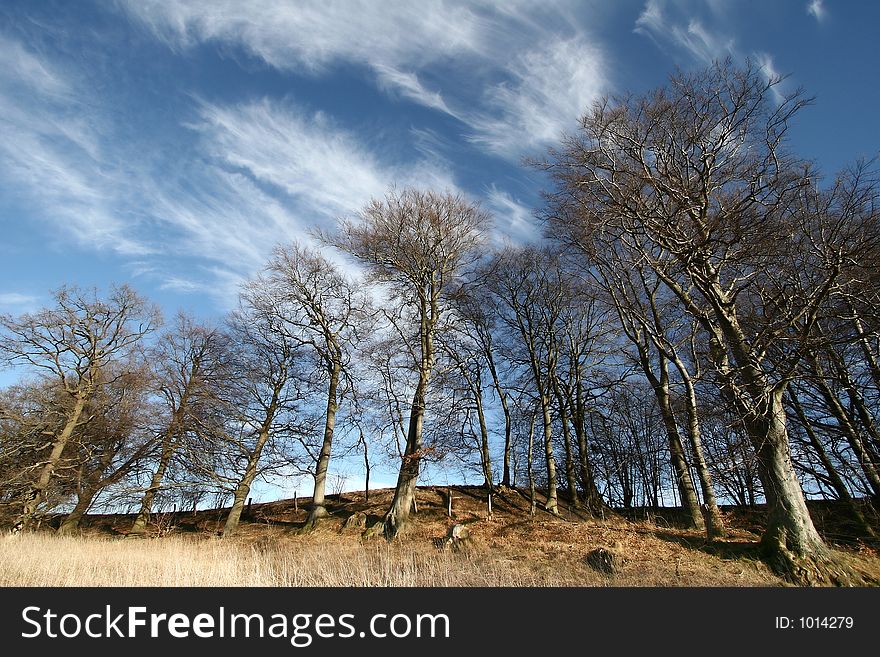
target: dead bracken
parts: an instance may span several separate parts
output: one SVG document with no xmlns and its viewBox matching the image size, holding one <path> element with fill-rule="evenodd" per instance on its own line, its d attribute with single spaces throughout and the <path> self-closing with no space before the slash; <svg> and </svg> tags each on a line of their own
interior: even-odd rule
<svg viewBox="0 0 880 657">
<path fill-rule="evenodd" d="M 702 532 L 676 527 L 674 516 L 630 520 L 617 513 L 598 520 L 566 510 L 558 517 L 540 510 L 532 518 L 527 492 L 510 489 L 494 493 L 492 519 L 486 518 L 486 491 L 479 487 L 452 487 L 456 499 L 451 519 L 447 512 L 448 487 L 418 487 L 418 509 L 408 530 L 391 542 L 380 537 L 365 541 L 362 535 L 378 522 L 393 493 L 390 489 L 371 491 L 368 504 L 360 493 L 327 496 L 328 518 L 310 533 L 298 531 L 307 521 L 308 503 L 287 501 L 253 505 L 234 538 L 218 537 L 227 509 L 181 513 L 168 531 L 154 524 L 140 540 L 122 540 L 118 529 L 130 526 L 131 515 L 86 515 L 80 535 L 57 535 L 46 530 L 7 536 L 0 540 L 1 586 L 454 586 L 577 587 L 600 586 L 783 586 L 787 584 L 772 572 L 759 555 L 760 513 L 725 512 L 726 538 L 709 543 Z M 875 549 L 858 543 L 842 547 L 840 554 L 876 580 L 880 577 L 880 562 Z M 816 508 L 817 525 L 830 537 L 844 528 L 835 524 L 834 509 Z"/>
</svg>

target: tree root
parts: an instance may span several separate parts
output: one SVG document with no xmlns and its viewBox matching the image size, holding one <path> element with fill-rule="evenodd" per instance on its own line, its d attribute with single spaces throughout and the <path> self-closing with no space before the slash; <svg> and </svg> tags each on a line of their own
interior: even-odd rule
<svg viewBox="0 0 880 657">
<path fill-rule="evenodd" d="M 773 571 L 791 584 L 810 587 L 825 586 L 851 587 L 874 586 L 880 584 L 876 579 L 862 571 L 845 556 L 826 548 L 807 555 L 801 555 L 785 547 L 775 545 L 773 550 L 764 550 L 764 560 Z"/>
<path fill-rule="evenodd" d="M 327 518 L 329 514 L 326 508 L 322 504 L 311 508 L 304 525 L 299 531 L 300 534 L 306 534 L 315 530 L 318 526 L 322 518 Z"/>
</svg>

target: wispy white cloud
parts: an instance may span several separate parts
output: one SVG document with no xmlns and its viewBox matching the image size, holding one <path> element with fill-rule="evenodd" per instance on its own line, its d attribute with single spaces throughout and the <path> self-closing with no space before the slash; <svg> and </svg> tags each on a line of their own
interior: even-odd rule
<svg viewBox="0 0 880 657">
<path fill-rule="evenodd" d="M 602 54 L 573 16 L 584 5 L 574 0 L 552 0 L 538 4 L 524 1 L 451 3 L 440 0 L 371 2 L 367 0 L 348 2 L 322 0 L 291 2 L 261 0 L 245 4 L 230 0 L 208 3 L 185 0 L 179 2 L 123 0 L 122 6 L 173 49 L 187 49 L 199 43 L 214 42 L 236 46 L 276 69 L 319 76 L 337 61 L 351 63 L 371 69 L 380 89 L 465 121 L 469 136 L 496 153 L 516 160 L 526 150 L 542 147 L 558 138 L 560 129 L 574 123 L 605 85 Z M 459 89 L 461 79 L 471 80 L 472 87 Z M 428 73 L 435 85 L 425 85 Z"/>
<path fill-rule="evenodd" d="M 16 292 L 0 292 L 0 310 L 16 313 L 27 312 L 35 309 L 39 300 L 38 296 Z"/>
<path fill-rule="evenodd" d="M 214 159 L 222 164 L 247 171 L 253 178 L 278 187 L 290 196 L 302 200 L 322 215 L 335 215 L 355 210 L 372 196 L 382 193 L 392 181 L 388 175 L 383 175 L 381 166 L 374 155 L 322 113 L 309 114 L 293 106 L 263 100 L 228 107 L 205 104 L 200 111 L 201 122 L 192 126 L 203 135 L 202 145 Z"/>
<path fill-rule="evenodd" d="M 438 0 L 426 0 L 416 3 L 403 1 L 376 3 L 369 0 L 321 0 L 286 2 L 275 0 L 255 0 L 246 4 L 233 0 L 217 0 L 207 3 L 196 0 L 130 0 L 122 3 L 130 13 L 147 25 L 172 48 L 187 48 L 206 40 L 237 45 L 276 68 L 284 70 L 303 70 L 316 74 L 337 61 L 341 60 L 405 70 L 407 64 L 419 66 L 437 58 L 481 49 L 481 18 L 468 5 L 456 5 Z"/>
<path fill-rule="evenodd" d="M 493 152 L 512 157 L 516 157 L 524 152 L 533 152 L 558 140 L 561 134 L 575 127 L 577 120 L 600 95 L 606 82 L 601 64 L 602 58 L 597 48 L 581 39 L 551 41 L 516 58 L 507 69 L 512 81 L 500 83 L 486 91 L 485 103 L 488 110 L 471 114 L 469 121 L 474 131 L 470 138 L 475 142 L 486 145 Z"/>
<path fill-rule="evenodd" d="M 64 235 L 93 250 L 108 250 L 135 258 L 129 268 L 133 276 L 151 279 L 162 289 L 212 295 L 218 300 L 234 299 L 236 286 L 260 267 L 274 244 L 296 238 L 308 240 L 308 229 L 359 210 L 371 197 L 381 196 L 392 186 L 422 185 L 455 190 L 456 184 L 445 159 L 424 157 L 413 161 L 385 160 L 323 113 L 309 113 L 293 105 L 265 100 L 226 106 L 197 103 L 196 119 L 188 126 L 200 137 L 186 162 L 154 170 L 107 137 L 114 129 L 86 106 L 87 94 L 57 68 L 12 40 L 1 39 L 0 53 L 10 64 L 0 71 L 0 121 L 5 137 L 0 143 L 0 184 L 6 194 L 39 211 L 35 213 Z"/>
<path fill-rule="evenodd" d="M 808 14 L 813 16 L 820 23 L 824 21 L 827 16 L 827 11 L 823 4 L 823 0 L 811 0 L 807 6 L 806 10 Z"/>
<path fill-rule="evenodd" d="M 759 69 L 761 74 L 766 81 L 774 80 L 779 81 L 771 89 L 772 96 L 775 103 L 779 105 L 783 103 L 785 99 L 785 82 L 781 80 L 782 77 L 775 68 L 772 56 L 766 53 L 761 52 L 753 54 L 753 58 Z"/>
<path fill-rule="evenodd" d="M 308 238 L 308 229 L 354 212 L 394 185 L 458 190 L 443 140 L 427 129 L 414 129 L 416 155 L 409 157 L 342 127 L 333 117 L 305 109 L 289 101 L 253 100 L 237 103 L 197 101 L 187 126 L 196 138 L 191 152 L 182 147 L 175 162 L 166 162 L 160 148 L 142 158 L 118 139 L 119 117 L 90 91 L 89 76 L 74 63 L 47 57 L 16 40 L 0 35 L 0 124 L 5 138 L 0 143 L 0 185 L 6 197 L 19 199 L 64 236 L 97 251 L 106 250 L 129 257 L 131 276 L 149 278 L 161 289 L 233 299 L 237 283 L 260 267 L 275 242 Z M 120 6 L 178 53 L 207 42 L 235 48 L 283 72 L 321 76 L 341 62 L 359 67 L 388 95 L 414 102 L 461 121 L 461 130 L 472 143 L 511 160 L 554 141 L 582 113 L 604 85 L 602 52 L 570 16 L 576 0 L 550 0 L 540 6 L 526 1 L 455 3 L 433 0 L 388 3 L 323 1 L 283 3 L 260 0 L 244 5 L 233 0 L 164 2 L 120 0 Z M 528 211 L 510 196 L 495 189 L 489 196 L 490 209 L 503 211 L 508 233 L 527 232 Z"/>
<path fill-rule="evenodd" d="M 416 74 L 409 72 L 404 72 L 382 64 L 378 64 L 374 66 L 380 86 L 385 89 L 394 92 L 419 104 L 435 109 L 452 116 L 457 117 L 456 113 L 449 108 L 439 92 L 426 89 L 422 84 Z"/>
<path fill-rule="evenodd" d="M 667 0 L 648 0 L 636 21 L 635 31 L 650 38 L 660 47 L 670 46 L 683 50 L 700 63 L 707 64 L 735 53 L 735 40 L 719 31 L 707 28 L 700 19 L 691 15 L 685 8 L 679 7 L 679 3 L 672 3 Z M 713 16 L 720 10 L 713 9 Z"/>
<path fill-rule="evenodd" d="M 256 180 L 281 189 L 300 207 L 305 207 L 315 220 L 333 218 L 359 210 L 370 198 L 380 196 L 393 186 L 428 186 L 455 189 L 453 174 L 441 160 L 406 162 L 384 161 L 357 138 L 322 113 L 309 113 L 292 104 L 262 100 L 228 107 L 205 104 L 201 111 L 202 122 L 192 126 L 204 136 L 203 146 L 220 164 L 244 170 Z"/>
<path fill-rule="evenodd" d="M 776 68 L 771 54 L 760 51 L 744 53 L 737 49 L 735 38 L 725 33 L 723 26 L 727 24 L 730 6 L 718 0 L 711 0 L 705 4 L 694 0 L 647 0 L 636 22 L 635 31 L 651 39 L 658 47 L 686 53 L 691 60 L 701 66 L 729 57 L 739 61 L 750 59 L 757 67 L 766 80 L 782 78 Z M 771 88 L 772 99 L 778 104 L 783 103 L 788 85 L 784 80 Z M 815 0 L 818 12 L 822 13 L 821 0 Z"/>
<path fill-rule="evenodd" d="M 100 134 L 92 127 L 101 120 L 83 102 L 75 76 L 27 49 L 19 42 L 0 35 L 0 58 L 5 64 L 0 70 L 0 125 L 3 135 L 0 145 L 0 183 L 6 196 L 39 211 L 44 220 L 81 244 L 109 248 L 124 254 L 144 253 L 146 248 L 131 236 L 114 211 L 114 198 L 123 183 L 104 159 Z"/>
<path fill-rule="evenodd" d="M 516 243 L 523 243 L 534 242 L 540 239 L 541 234 L 532 210 L 507 192 L 493 186 L 486 192 L 487 203 L 495 218 L 495 230 L 493 236 L 493 241 L 499 244 L 509 241 Z"/>
<path fill-rule="evenodd" d="M 295 240 L 311 242 L 310 228 L 331 226 L 338 217 L 356 213 L 370 198 L 382 196 L 392 186 L 427 185 L 455 190 L 454 180 L 442 161 L 385 162 L 324 114 L 307 112 L 294 104 L 262 100 L 227 106 L 201 103 L 197 120 L 188 126 L 200 136 L 197 147 L 204 160 L 187 168 L 185 178 L 156 180 L 141 195 L 149 200 L 148 212 L 163 226 L 165 256 L 185 256 L 191 264 L 186 272 L 169 271 L 142 260 L 132 267 L 137 274 L 160 282 L 162 288 L 185 292 L 212 294 L 218 301 L 233 299 L 239 283 L 260 269 L 274 244 Z M 344 268 L 352 270 L 350 263 L 338 262 Z"/>
</svg>

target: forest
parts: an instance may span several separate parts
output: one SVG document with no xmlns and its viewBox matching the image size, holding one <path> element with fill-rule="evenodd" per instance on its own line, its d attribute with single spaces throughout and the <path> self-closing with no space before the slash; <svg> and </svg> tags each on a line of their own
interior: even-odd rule
<svg viewBox="0 0 880 657">
<path fill-rule="evenodd" d="M 492 490 L 519 489 L 550 515 L 571 507 L 594 518 L 637 508 L 680 507 L 684 524 L 713 540 L 726 536 L 722 505 L 765 509 L 761 556 L 774 572 L 799 585 L 859 583 L 858 576 L 819 533 L 806 506 L 809 499 L 835 500 L 866 543 L 874 542 L 880 483 L 880 230 L 876 165 L 861 160 L 830 176 L 791 148 L 788 137 L 799 112 L 813 101 L 804 92 L 780 93 L 781 78 L 726 61 L 695 72 L 679 72 L 651 93 L 608 98 L 585 111 L 578 128 L 541 159 L 526 163 L 548 181 L 536 214 L 545 233 L 540 243 L 516 244 L 492 240 L 493 217 L 474 200 L 450 190 L 394 188 L 333 227 L 275 247 L 263 270 L 241 285 L 235 311 L 213 322 L 182 312 L 164 319 L 156 305 L 125 283 L 101 291 L 70 285 L 54 291 L 51 304 L 33 312 L 0 316 L 0 362 L 20 373 L 18 382 L 0 391 L 0 523 L 12 531 L 33 531 L 45 517 L 62 514 L 57 532 L 74 534 L 90 509 L 124 509 L 132 514 L 131 533 L 146 533 L 157 509 L 230 505 L 221 534 L 234 535 L 255 483 L 302 475 L 313 480 L 305 531 L 326 517 L 334 458 L 360 463 L 366 485 L 376 462 L 394 463 L 399 478 L 383 519 L 368 530 L 392 541 L 411 524 L 417 484 L 426 467 L 449 469 L 453 476 Z"/>
</svg>

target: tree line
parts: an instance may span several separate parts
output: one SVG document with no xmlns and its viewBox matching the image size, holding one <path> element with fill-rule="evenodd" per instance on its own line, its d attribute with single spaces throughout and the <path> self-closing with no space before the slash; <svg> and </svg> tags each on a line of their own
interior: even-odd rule
<svg viewBox="0 0 880 657">
<path fill-rule="evenodd" d="M 853 574 L 818 535 L 805 504 L 808 496 L 840 500 L 863 537 L 875 537 L 868 518 L 880 494 L 880 314 L 880 254 L 876 178 L 870 163 L 859 162 L 827 181 L 814 163 L 795 155 L 786 137 L 794 118 L 810 101 L 801 90 L 783 95 L 778 77 L 726 61 L 694 73 L 679 73 L 651 93 L 603 99 L 584 114 L 577 130 L 532 166 L 548 174 L 540 215 L 546 234 L 541 244 L 492 246 L 490 215 L 461 194 L 396 188 L 307 243 L 279 244 L 262 271 L 242 285 L 236 310 L 213 324 L 180 313 L 164 325 L 156 308 L 127 285 L 106 293 L 66 286 L 55 293 L 53 305 L 32 313 L 0 316 L 0 357 L 29 373 L 0 394 L 0 509 L 15 528 L 31 527 L 48 511 L 66 509 L 59 531 L 72 531 L 95 502 L 125 504 L 137 512 L 131 531 L 143 533 L 160 503 L 193 501 L 211 492 L 233 502 L 222 533 L 234 534 L 254 481 L 301 474 L 315 482 L 306 528 L 324 518 L 330 458 L 361 453 L 367 485 L 375 453 L 399 463 L 394 498 L 377 530 L 394 539 L 409 522 L 420 472 L 435 460 L 476 477 L 489 489 L 518 486 L 553 515 L 564 505 L 595 516 L 637 506 L 681 506 L 686 523 L 715 539 L 726 533 L 718 500 L 743 505 L 766 503 L 766 527 L 760 544 L 769 564 L 793 581 L 847 583 Z"/>
</svg>

